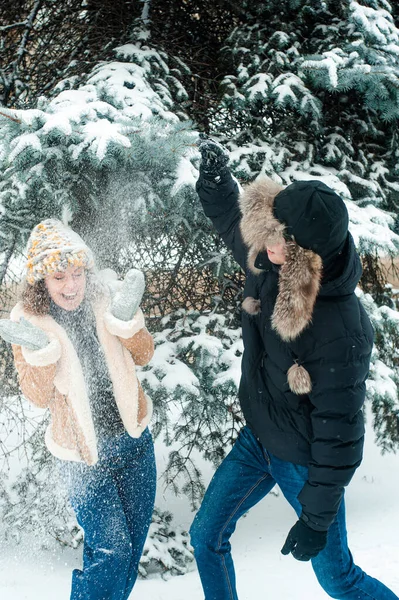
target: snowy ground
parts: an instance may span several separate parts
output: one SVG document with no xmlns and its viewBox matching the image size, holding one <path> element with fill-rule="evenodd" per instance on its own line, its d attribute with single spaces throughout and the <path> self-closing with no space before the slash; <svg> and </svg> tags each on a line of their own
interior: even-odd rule
<svg viewBox="0 0 399 600">
<path fill-rule="evenodd" d="M 241 520 L 232 540 L 240 600 L 254 600 L 261 597 L 267 600 L 321 600 L 328 597 L 317 584 L 309 564 L 299 563 L 291 557 L 284 557 L 279 553 L 286 535 L 295 518 L 292 511 L 283 498 L 270 495 Z M 372 575 L 380 579 L 399 594 L 399 456 L 391 455 L 381 456 L 369 431 L 363 464 L 358 470 L 347 492 L 347 503 L 349 542 L 356 561 Z M 70 571 L 80 564 L 80 553 L 72 550 L 41 551 L 33 550 L 31 545 L 0 548 L 0 600 L 69 600 Z M 131 596 L 132 600 L 203 600 L 198 573 L 194 572 L 165 581 L 157 576 L 146 580 L 139 580 Z M 164 497 L 160 490 L 157 503 L 162 509 L 167 505 L 179 518 L 179 522 L 187 528 L 192 517 L 183 499 Z M 158 451 L 158 460 L 162 463 L 162 450 Z"/>
</svg>

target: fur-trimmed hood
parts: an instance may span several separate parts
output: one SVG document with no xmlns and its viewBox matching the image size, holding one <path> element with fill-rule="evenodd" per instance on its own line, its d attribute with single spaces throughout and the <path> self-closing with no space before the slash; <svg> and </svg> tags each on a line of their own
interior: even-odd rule
<svg viewBox="0 0 399 600">
<path fill-rule="evenodd" d="M 310 250 L 306 250 L 297 245 L 293 238 L 287 242 L 287 254 L 286 261 L 280 270 L 279 281 L 279 291 L 272 319 L 272 325 L 284 341 L 289 341 L 297 338 L 310 322 L 316 297 L 320 287 L 322 272 L 322 261 L 320 257 Z M 254 265 L 258 254 L 266 251 L 267 247 L 285 242 L 285 224 L 279 222 L 274 215 L 274 204 L 276 196 L 284 189 L 270 179 L 261 179 L 246 186 L 239 200 L 242 217 L 240 226 L 243 239 L 249 248 L 248 257 L 248 266 L 255 275 L 263 272 Z M 248 298 L 242 306 L 248 312 L 249 304 Z"/>
<path fill-rule="evenodd" d="M 272 327 L 285 342 L 294 341 L 311 323 L 315 303 L 321 288 L 323 272 L 323 261 L 329 268 L 343 251 L 348 240 L 347 211 L 342 199 L 329 188 L 320 182 L 298 182 L 285 189 L 269 179 L 264 178 L 254 182 L 246 187 L 239 200 L 242 216 L 240 227 L 243 239 L 249 249 L 248 256 L 248 267 L 257 276 L 263 271 L 256 267 L 259 263 L 256 259 L 271 246 L 286 242 L 286 260 L 279 270 L 278 293 L 271 319 Z M 310 393 L 312 387 L 311 378 L 302 365 L 295 364 L 288 370 L 287 377 L 291 391 L 299 395 Z M 262 309 L 258 298 L 247 297 L 243 303 L 243 309 L 250 314 L 256 314 Z M 306 248 L 296 242 L 297 234 Z M 284 217 L 284 222 L 277 217 L 278 213 Z M 314 251 L 314 247 L 320 249 L 320 254 Z M 336 294 L 339 288 L 333 285 Z"/>
<path fill-rule="evenodd" d="M 267 178 L 262 178 L 248 185 L 240 196 L 239 202 L 242 215 L 240 226 L 242 237 L 249 249 L 248 256 L 248 266 L 254 274 L 262 273 L 255 265 L 258 255 L 266 251 L 267 247 L 286 242 L 286 262 L 280 267 L 279 280 L 279 291 L 272 319 L 272 325 L 284 341 L 295 340 L 311 322 L 314 305 L 321 286 L 323 267 L 334 260 L 344 248 L 348 235 L 348 220 L 346 207 L 342 199 L 320 181 L 296 182 L 284 188 Z M 247 312 L 251 301 L 247 299 L 244 308 Z M 297 238 L 301 240 L 301 245 L 296 242 Z"/>
<path fill-rule="evenodd" d="M 239 198 L 239 203 L 242 216 L 240 224 L 241 231 L 244 241 L 249 248 L 248 261 L 249 268 L 257 275 L 261 272 L 255 268 L 254 264 L 258 254 L 266 250 L 267 245 L 275 245 L 284 242 L 284 234 L 285 226 L 274 217 L 273 210 L 274 202 L 275 198 L 284 188 L 270 179 L 264 178 L 256 181 L 246 186 Z"/>
</svg>

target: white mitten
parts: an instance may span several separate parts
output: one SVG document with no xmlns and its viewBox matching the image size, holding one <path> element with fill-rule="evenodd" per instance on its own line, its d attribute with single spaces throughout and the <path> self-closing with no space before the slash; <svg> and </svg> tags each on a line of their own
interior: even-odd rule
<svg viewBox="0 0 399 600">
<path fill-rule="evenodd" d="M 30 350 L 40 350 L 46 347 L 49 342 L 49 338 L 45 332 L 28 321 L 24 318 L 22 316 L 19 322 L 12 321 L 7 319 L 0 320 L 0 336 L 7 342 L 13 344 L 22 346 Z"/>
<path fill-rule="evenodd" d="M 133 318 L 137 311 L 141 302 L 145 287 L 145 281 L 144 274 L 140 271 L 136 269 L 130 269 L 127 273 L 119 289 L 112 298 L 111 305 L 111 312 L 114 317 L 123 321 L 129 321 Z"/>
</svg>

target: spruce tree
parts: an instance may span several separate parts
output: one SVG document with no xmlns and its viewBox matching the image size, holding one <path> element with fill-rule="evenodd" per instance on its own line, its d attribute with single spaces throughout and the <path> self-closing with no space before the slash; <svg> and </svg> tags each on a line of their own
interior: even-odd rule
<svg viewBox="0 0 399 600">
<path fill-rule="evenodd" d="M 133 19 L 139 17 L 142 7 L 140 3 L 117 0 L 64 0 L 60 2 L 53 0 L 5 0 L 0 3 L 1 68 L 0 73 L 0 105 L 12 108 L 30 108 L 35 106 L 37 97 L 42 94 L 51 94 L 57 83 L 68 76 L 77 78 L 94 66 L 97 62 L 110 56 L 113 48 L 128 35 Z"/>
</svg>

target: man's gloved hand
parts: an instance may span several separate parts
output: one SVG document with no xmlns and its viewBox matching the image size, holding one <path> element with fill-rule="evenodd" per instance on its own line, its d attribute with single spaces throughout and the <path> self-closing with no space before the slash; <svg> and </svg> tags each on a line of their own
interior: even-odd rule
<svg viewBox="0 0 399 600">
<path fill-rule="evenodd" d="M 229 161 L 229 155 L 227 150 L 220 144 L 207 137 L 206 134 L 200 134 L 197 144 L 202 157 L 200 168 L 206 177 L 210 179 L 220 176 L 227 170 L 226 166 Z"/>
<path fill-rule="evenodd" d="M 136 269 L 130 269 L 127 273 L 119 289 L 112 298 L 111 307 L 111 312 L 114 317 L 123 321 L 129 321 L 133 318 L 139 307 L 145 288 L 145 281 L 144 274 L 140 271 Z"/>
<path fill-rule="evenodd" d="M 327 541 L 327 531 L 317 531 L 308 526 L 305 522 L 299 520 L 291 529 L 288 534 L 287 538 L 281 552 L 283 555 L 287 555 L 291 552 L 295 559 L 302 561 L 307 561 L 316 556 L 325 548 Z"/>
<path fill-rule="evenodd" d="M 22 317 L 21 317 L 20 321 L 16 322 L 6 319 L 0 320 L 0 335 L 5 341 L 16 345 L 23 346 L 30 350 L 39 350 L 44 348 L 49 344 L 49 339 L 46 333 L 41 329 L 37 327 Z"/>
</svg>

